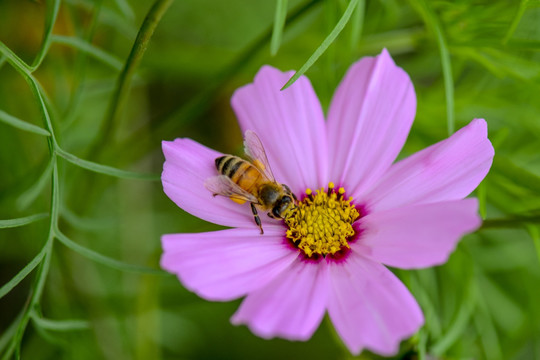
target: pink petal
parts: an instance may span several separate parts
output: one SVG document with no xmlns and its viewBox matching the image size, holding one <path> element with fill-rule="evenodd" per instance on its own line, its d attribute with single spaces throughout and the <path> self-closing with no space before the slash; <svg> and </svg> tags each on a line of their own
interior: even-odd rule
<svg viewBox="0 0 540 360">
<path fill-rule="evenodd" d="M 356 249 L 374 260 L 390 266 L 409 269 L 433 266 L 446 262 L 450 254 L 455 248 L 462 236 L 477 229 L 481 224 L 481 218 L 477 215 L 478 205 L 477 199 L 471 198 L 430 204 L 414 205 L 370 214 L 360 220 L 360 226 L 362 230 L 361 238 L 352 246 Z"/>
<path fill-rule="evenodd" d="M 475 119 L 468 125 L 458 131 L 449 138 L 433 145 L 393 165 L 373 190 L 370 190 L 365 199 L 368 208 L 372 211 L 379 211 L 410 204 L 415 204 L 462 199 L 473 191 L 487 174 L 491 166 L 494 154 L 494 150 L 487 136 L 487 125 L 484 119 Z"/>
<path fill-rule="evenodd" d="M 328 134 L 331 164 L 329 180 L 344 185 L 351 194 L 360 195 L 383 175 L 398 155 L 407 137 L 415 115 L 416 107 L 416 99 L 412 82 L 404 70 L 396 66 L 387 51 L 383 50 L 377 57 L 367 57 L 354 64 L 348 71 L 338 88 L 331 103 L 328 118 Z"/>
<path fill-rule="evenodd" d="M 266 284 L 278 275 L 294 261 L 298 254 L 290 249 L 283 241 L 284 229 L 279 227 L 270 227 L 265 230 L 265 235 L 259 235 L 257 228 L 249 229 L 233 229 L 195 234 L 171 234 L 162 236 L 162 243 L 164 250 L 161 260 L 161 266 L 166 270 L 177 275 L 179 279 L 186 288 L 209 300 L 225 301 L 240 297 Z"/>
<path fill-rule="evenodd" d="M 334 326 L 346 345 L 353 354 L 359 354 L 364 347 L 385 356 L 394 355 L 399 349 L 400 341 L 414 334 L 423 323 L 423 316 L 421 310 L 413 297 L 404 285 L 387 269 L 382 265 L 365 258 L 353 251 L 344 263 L 329 263 L 331 290 L 328 308 L 329 314 Z"/>
<path fill-rule="evenodd" d="M 280 92 L 281 87 L 287 82 L 294 72 L 284 73 L 269 66 L 263 66 L 257 74 L 253 83 L 238 89 L 233 96 L 232 105 L 238 117 L 242 131 L 253 130 L 258 134 L 266 150 L 271 167 L 278 182 L 286 183 L 294 193 L 299 194 L 304 192 L 307 187 L 317 188 L 326 182 L 327 153 L 327 144 L 323 112 L 317 97 L 308 79 L 302 75 L 290 88 Z"/>
<path fill-rule="evenodd" d="M 308 262 L 299 259 L 291 264 L 289 268 L 284 271 L 270 283 L 247 296 L 231 320 L 235 324 L 247 324 L 252 332 L 263 338 L 282 337 L 291 340 L 306 340 L 310 338 L 322 320 L 327 302 L 328 288 L 327 266 L 325 262 L 315 263 Z"/>
<path fill-rule="evenodd" d="M 218 175 L 215 165 L 215 158 L 223 155 L 190 139 L 177 139 L 173 142 L 163 141 L 162 146 L 166 160 L 163 167 L 162 180 L 164 191 L 170 199 L 174 201 L 179 207 L 193 215 L 210 222 L 231 227 L 246 227 L 258 229 L 254 222 L 252 213 L 248 204 L 240 205 L 225 197 L 219 196 L 214 197 L 204 186 L 205 178 Z M 262 222 L 273 223 L 265 214 L 261 214 Z"/>
</svg>

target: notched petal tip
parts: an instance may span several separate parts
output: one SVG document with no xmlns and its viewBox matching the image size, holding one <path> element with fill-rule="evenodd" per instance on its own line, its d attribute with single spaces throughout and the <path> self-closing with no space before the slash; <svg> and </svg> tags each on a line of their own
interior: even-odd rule
<svg viewBox="0 0 540 360">
<path fill-rule="evenodd" d="M 395 159 L 403 147 L 416 113 L 416 97 L 411 79 L 403 69 L 396 65 L 388 52 L 384 49 L 377 57 L 364 57 L 350 67 L 335 93 L 330 106 L 327 125 L 332 163 L 330 178 L 341 183 L 345 182 L 351 190 L 353 196 L 360 196 L 378 181 Z"/>
<path fill-rule="evenodd" d="M 314 186 L 318 183 L 325 180 L 327 161 L 327 151 L 324 113 L 311 84 L 306 77 L 301 77 L 290 87 L 284 91 L 280 90 L 295 72 L 284 72 L 267 65 L 261 68 L 256 75 L 253 82 L 236 90 L 231 100 L 231 104 L 238 118 L 240 127 L 243 131 L 250 129 L 258 134 L 265 145 L 265 150 L 277 181 L 285 183 L 295 192 L 299 192 L 310 186 Z"/>
</svg>

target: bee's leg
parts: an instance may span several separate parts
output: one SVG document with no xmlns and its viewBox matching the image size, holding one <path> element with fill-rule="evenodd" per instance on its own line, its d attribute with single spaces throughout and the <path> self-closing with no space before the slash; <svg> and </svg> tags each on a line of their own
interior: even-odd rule
<svg viewBox="0 0 540 360">
<path fill-rule="evenodd" d="M 261 232 L 260 233 L 261 235 L 264 234 L 261 221 L 256 208 L 254 204 L 252 203 L 250 203 L 252 212 L 254 217 L 254 219 L 256 223 L 259 227 Z"/>
</svg>

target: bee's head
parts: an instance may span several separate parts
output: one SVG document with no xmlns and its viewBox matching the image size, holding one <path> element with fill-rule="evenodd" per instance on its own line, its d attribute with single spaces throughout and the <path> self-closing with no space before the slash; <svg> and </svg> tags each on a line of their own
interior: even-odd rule
<svg viewBox="0 0 540 360">
<path fill-rule="evenodd" d="M 272 210 L 272 217 L 279 219 L 280 219 L 284 218 L 287 214 L 295 205 L 292 196 L 288 195 L 283 195 L 275 204 L 275 205 Z"/>
</svg>

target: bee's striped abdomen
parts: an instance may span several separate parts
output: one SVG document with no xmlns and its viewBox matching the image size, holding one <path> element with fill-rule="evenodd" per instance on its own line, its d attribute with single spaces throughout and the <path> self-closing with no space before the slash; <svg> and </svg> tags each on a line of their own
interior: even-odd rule
<svg viewBox="0 0 540 360">
<path fill-rule="evenodd" d="M 246 161 L 238 157 L 230 155 L 226 155 L 215 159 L 215 162 L 218 172 L 231 178 L 232 178 L 242 165 Z"/>
<path fill-rule="evenodd" d="M 263 179 L 258 169 L 254 167 L 251 163 L 241 158 L 231 155 L 226 155 L 215 159 L 215 162 L 218 172 L 230 178 L 235 183 L 243 189 L 255 195 L 257 184 Z"/>
</svg>

